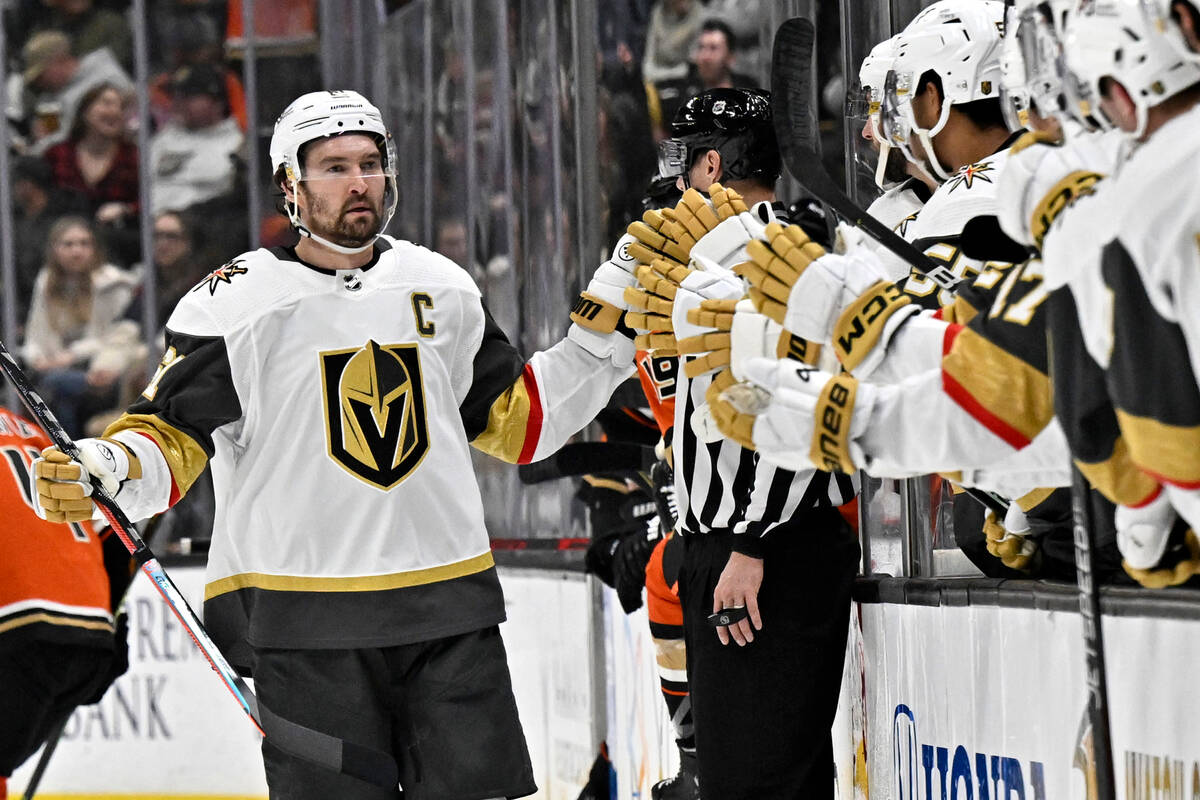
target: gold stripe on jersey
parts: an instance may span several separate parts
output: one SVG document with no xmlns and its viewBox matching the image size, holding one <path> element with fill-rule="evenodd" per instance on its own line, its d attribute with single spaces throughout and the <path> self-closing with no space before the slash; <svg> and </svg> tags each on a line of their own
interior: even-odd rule
<svg viewBox="0 0 1200 800">
<path fill-rule="evenodd" d="M 886 281 L 880 281 L 854 300 L 841 314 L 835 324 L 833 334 L 833 343 L 837 356 L 846 370 L 852 371 L 861 364 L 871 350 L 878 344 L 887 321 L 893 313 L 912 302 L 912 298 L 904 293 L 897 285 Z"/>
<path fill-rule="evenodd" d="M 8 619 L 0 624 L 0 634 L 21 627 L 32 624 L 43 623 L 59 626 L 80 628 L 111 633 L 115 630 L 113 624 L 104 620 L 86 620 L 78 618 L 67 617 L 43 611 L 39 611 Z"/>
<path fill-rule="evenodd" d="M 203 471 L 208 461 L 207 453 L 195 439 L 154 415 L 126 413 L 108 426 L 102 434 L 106 439 L 121 431 L 131 431 L 148 436 L 155 442 L 167 463 L 180 496 L 184 495 Z"/>
<path fill-rule="evenodd" d="M 1159 490 L 1159 482 L 1136 466 L 1132 460 L 1127 443 L 1121 436 L 1115 440 L 1112 452 L 1108 459 L 1098 462 L 1084 462 L 1076 459 L 1075 464 L 1091 485 L 1112 502 L 1119 505 L 1139 506 L 1151 499 Z"/>
<path fill-rule="evenodd" d="M 1028 512 L 1042 503 L 1056 491 L 1053 487 L 1043 488 L 1035 489 L 1018 498 L 1014 501 L 1023 512 Z"/>
<path fill-rule="evenodd" d="M 667 639 L 652 637 L 656 652 L 656 662 L 659 667 L 666 670 L 681 671 L 686 670 L 686 648 L 684 639 Z"/>
<path fill-rule="evenodd" d="M 495 566 L 491 550 L 474 557 L 440 566 L 380 575 L 343 577 L 291 576 L 249 572 L 222 578 L 205 585 L 205 601 L 240 589 L 253 588 L 275 591 L 316 592 L 356 592 L 379 591 L 412 587 L 442 582 L 486 571 Z"/>
<path fill-rule="evenodd" d="M 1103 174 L 1081 170 L 1068 175 L 1051 188 L 1035 208 L 1031 218 L 1031 230 L 1035 245 L 1040 251 L 1046 233 L 1060 214 L 1081 198 L 1094 193 L 1096 183 L 1103 179 Z"/>
<path fill-rule="evenodd" d="M 950 304 L 940 309 L 941 318 L 946 322 L 965 326 L 969 324 L 974 317 L 978 314 L 978 309 L 962 298 L 956 296 Z"/>
<path fill-rule="evenodd" d="M 1010 436 L 1013 430 L 1028 443 L 1053 419 L 1053 405 L 1049 377 L 1014 355 L 1002 349 L 969 328 L 963 328 L 942 360 L 943 379 L 948 378 L 970 396 L 965 399 L 947 385 L 948 393 L 968 411 L 976 404 L 1000 423 L 1001 429 L 987 420 L 980 419 L 991 430 L 1015 446 L 1021 446 Z"/>
<path fill-rule="evenodd" d="M 1200 426 L 1185 426 L 1168 424 L 1148 417 L 1138 416 L 1118 408 L 1116 413 L 1122 436 L 1128 443 L 1132 461 L 1144 471 L 1164 481 L 1186 488 L 1200 488 Z"/>
<path fill-rule="evenodd" d="M 518 463 L 524 449 L 533 405 L 524 375 L 520 375 L 511 386 L 497 397 L 489 410 L 487 426 L 471 443 L 472 447 L 509 463 Z"/>
</svg>

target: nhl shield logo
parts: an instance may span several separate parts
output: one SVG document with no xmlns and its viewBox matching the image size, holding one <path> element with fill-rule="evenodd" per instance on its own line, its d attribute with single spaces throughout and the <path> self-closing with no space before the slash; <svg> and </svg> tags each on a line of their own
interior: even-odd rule
<svg viewBox="0 0 1200 800">
<path fill-rule="evenodd" d="M 328 452 L 331 458 L 354 476 L 379 489 L 390 490 L 413 472 L 428 452 L 430 445 L 418 346 L 414 344 L 381 345 L 369 340 L 364 347 L 320 352 Z"/>
</svg>

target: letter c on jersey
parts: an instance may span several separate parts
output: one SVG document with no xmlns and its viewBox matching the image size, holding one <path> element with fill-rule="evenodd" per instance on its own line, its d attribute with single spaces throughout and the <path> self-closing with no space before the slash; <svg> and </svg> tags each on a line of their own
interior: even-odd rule
<svg viewBox="0 0 1200 800">
<path fill-rule="evenodd" d="M 430 448 L 419 348 L 416 344 L 380 344 L 370 340 L 363 347 L 320 352 L 328 453 L 332 459 L 351 474 L 369 484 L 386 491 L 400 483 L 418 467 Z"/>
</svg>

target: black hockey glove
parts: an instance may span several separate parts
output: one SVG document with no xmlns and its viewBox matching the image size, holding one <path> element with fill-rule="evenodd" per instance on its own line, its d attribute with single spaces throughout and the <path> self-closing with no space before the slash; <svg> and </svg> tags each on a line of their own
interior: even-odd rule
<svg viewBox="0 0 1200 800">
<path fill-rule="evenodd" d="M 642 593 L 646 579 L 646 567 L 654 546 L 663 537 L 656 524 L 652 529 L 632 533 L 622 538 L 614 554 L 613 569 L 616 590 L 621 604 L 626 613 L 631 613 L 643 605 Z"/>
</svg>

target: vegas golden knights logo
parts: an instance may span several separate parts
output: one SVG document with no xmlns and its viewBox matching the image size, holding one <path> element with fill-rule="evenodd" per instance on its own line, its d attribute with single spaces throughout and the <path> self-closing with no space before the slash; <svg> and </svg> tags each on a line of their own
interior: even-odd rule
<svg viewBox="0 0 1200 800">
<path fill-rule="evenodd" d="M 363 481 L 383 490 L 390 490 L 414 471 L 428 452 L 430 445 L 418 346 L 414 344 L 381 345 L 369 340 L 364 347 L 320 352 L 329 454 L 338 464 Z"/>
</svg>

